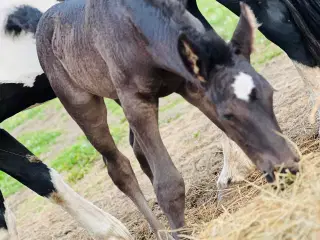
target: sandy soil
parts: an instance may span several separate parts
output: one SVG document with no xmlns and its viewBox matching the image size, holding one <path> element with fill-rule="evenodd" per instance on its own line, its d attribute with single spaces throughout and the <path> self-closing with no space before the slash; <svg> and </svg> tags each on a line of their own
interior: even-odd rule
<svg viewBox="0 0 320 240">
<path fill-rule="evenodd" d="M 199 110 L 184 102 L 179 104 L 172 110 L 160 114 L 160 121 L 169 118 L 174 114 L 181 113 L 181 117 L 167 124 L 163 124 L 161 128 L 161 135 L 175 164 L 185 179 L 187 191 L 187 207 L 186 214 L 187 226 L 192 228 L 197 224 L 207 222 L 218 216 L 220 211 L 217 206 L 215 181 L 222 166 L 222 151 L 220 141 L 221 133 Z M 43 199 L 27 189 L 11 196 L 8 200 L 11 207 L 17 218 L 18 231 L 21 239 L 36 240 L 51 240 L 55 239 L 68 240 L 91 239 L 85 230 L 81 227 L 66 213 L 58 207 Z M 302 81 L 290 60 L 285 56 L 280 56 L 265 65 L 261 72 L 266 78 L 270 80 L 274 88 L 278 90 L 275 94 L 275 111 L 281 127 L 292 140 L 296 141 L 302 138 L 310 138 L 315 132 L 315 126 L 308 125 L 308 96 Z M 122 220 L 138 239 L 152 239 L 146 222 L 129 199 L 124 196 L 112 183 L 102 162 L 98 161 L 88 175 L 82 180 L 73 186 L 75 190 L 98 206 Z M 119 146 L 125 155 L 129 157 L 134 168 L 142 189 L 158 216 L 163 219 L 163 216 L 158 209 L 150 182 L 140 169 L 130 147 L 126 143 Z M 71 143 L 81 132 L 76 124 L 68 116 L 62 125 L 71 134 L 65 139 L 60 139 L 56 150 Z M 58 117 L 52 112 L 52 121 L 39 126 L 44 129 L 56 123 Z M 29 122 L 36 130 L 39 125 L 34 122 Z M 16 129 L 14 135 L 18 134 L 23 129 Z M 175 99 L 179 96 L 171 96 Z M 253 197 L 248 195 L 248 199 Z"/>
</svg>

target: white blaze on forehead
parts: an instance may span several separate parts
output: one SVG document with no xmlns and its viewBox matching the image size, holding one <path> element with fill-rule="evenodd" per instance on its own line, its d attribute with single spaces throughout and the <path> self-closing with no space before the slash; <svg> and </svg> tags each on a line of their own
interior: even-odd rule
<svg viewBox="0 0 320 240">
<path fill-rule="evenodd" d="M 235 80 L 232 86 L 234 88 L 234 92 L 237 98 L 238 98 L 245 101 L 249 101 L 251 92 L 255 87 L 253 80 L 251 76 L 245 73 L 241 72 L 239 72 L 239 74 L 235 76 Z"/>
<path fill-rule="evenodd" d="M 51 180 L 57 192 L 53 192 L 50 196 L 49 199 L 53 202 L 59 205 L 77 220 L 81 224 L 93 235 L 95 239 L 133 240 L 133 239 L 126 227 L 116 218 L 110 214 L 101 210 L 90 202 L 83 198 L 64 182 L 61 176 L 54 170 L 50 169 Z"/>
</svg>

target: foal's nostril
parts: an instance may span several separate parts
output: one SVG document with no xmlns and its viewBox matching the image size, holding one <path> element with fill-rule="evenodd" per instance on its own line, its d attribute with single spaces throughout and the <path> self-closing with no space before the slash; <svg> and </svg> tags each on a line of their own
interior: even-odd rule
<svg viewBox="0 0 320 240">
<path fill-rule="evenodd" d="M 269 172 L 269 173 L 265 171 L 264 170 L 265 177 L 268 183 L 271 183 L 275 181 L 275 174 L 273 172 Z"/>
<path fill-rule="evenodd" d="M 300 158 L 298 157 L 294 157 L 293 161 L 296 162 L 300 162 Z"/>
</svg>

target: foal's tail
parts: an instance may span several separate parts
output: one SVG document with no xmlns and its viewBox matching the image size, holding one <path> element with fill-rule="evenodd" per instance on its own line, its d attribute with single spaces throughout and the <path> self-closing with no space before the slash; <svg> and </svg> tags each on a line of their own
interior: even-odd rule
<svg viewBox="0 0 320 240">
<path fill-rule="evenodd" d="M 8 15 L 7 20 L 5 24 L 5 32 L 14 36 L 19 36 L 22 32 L 35 34 L 37 27 L 39 21 L 43 13 L 39 10 L 36 8 L 26 5 L 22 5 L 18 7 L 12 12 L 12 13 Z"/>
</svg>

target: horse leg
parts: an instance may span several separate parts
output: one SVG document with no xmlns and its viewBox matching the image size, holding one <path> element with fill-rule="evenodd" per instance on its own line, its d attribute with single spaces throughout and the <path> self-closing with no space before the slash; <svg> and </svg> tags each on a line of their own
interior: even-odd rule
<svg viewBox="0 0 320 240">
<path fill-rule="evenodd" d="M 83 198 L 75 192 L 65 183 L 60 175 L 54 170 L 49 168 L 37 158 L 27 149 L 8 133 L 4 130 L 0 129 L 0 169 L 10 175 L 41 196 L 47 198 L 54 203 L 59 205 L 70 214 L 86 229 L 92 234 L 95 239 L 109 239 L 113 237 L 116 239 L 132 239 L 130 236 L 128 231 L 121 222 L 109 214 L 104 212 L 90 202 Z"/>
<path fill-rule="evenodd" d="M 0 240 L 18 240 L 18 233 L 17 233 L 15 217 L 5 202 L 2 192 L 0 190 Z"/>
<path fill-rule="evenodd" d="M 253 163 L 249 159 L 243 152 L 237 144 L 230 139 L 223 133 L 222 143 L 224 156 L 224 161 L 223 168 L 220 174 L 217 184 L 219 190 L 223 190 L 227 188 L 231 183 L 239 182 L 249 174 L 255 167 Z M 218 127 L 223 130 L 223 128 L 216 119 L 218 119 L 215 107 L 206 97 L 203 91 L 202 91 L 195 86 L 190 83 L 185 83 L 187 84 L 183 84 L 177 92 L 179 94 L 191 104 L 198 108 L 201 111 Z"/>
<path fill-rule="evenodd" d="M 153 182 L 153 175 L 149 164 L 140 146 L 140 145 L 135 137 L 133 132 L 131 128 L 129 128 L 129 142 L 139 163 L 141 168 L 146 175 L 147 175 L 151 182 L 152 184 Z M 121 107 L 121 104 L 119 100 L 114 100 L 120 105 Z"/>
<path fill-rule="evenodd" d="M 129 138 L 130 144 L 132 147 L 135 155 L 139 163 L 141 168 L 146 175 L 147 175 L 151 182 L 152 184 L 153 182 L 153 174 L 151 170 L 150 166 L 142 150 L 138 141 L 135 137 L 133 132 L 131 128 L 130 127 Z"/>
<path fill-rule="evenodd" d="M 127 91 L 119 91 L 118 94 L 125 113 L 135 137 L 144 153 L 151 169 L 153 176 L 153 186 L 160 206 L 168 218 L 171 228 L 174 229 L 184 227 L 185 192 L 185 187 L 182 177 L 174 165 L 162 141 L 158 126 L 158 98 L 151 95 L 145 96 L 141 96 L 135 92 Z M 178 234 L 174 233 L 176 239 Z"/>
<path fill-rule="evenodd" d="M 294 64 L 300 76 L 304 82 L 305 85 L 309 92 L 309 100 L 311 105 L 318 108 L 317 111 L 318 115 L 316 120 L 317 120 L 319 125 L 320 119 L 320 111 L 319 106 L 315 106 L 315 104 L 318 105 L 320 100 L 320 68 L 318 67 L 308 67 L 293 61 Z M 318 126 L 318 135 L 320 135 L 320 126 Z"/>
<path fill-rule="evenodd" d="M 227 189 L 231 185 L 229 184 L 240 182 L 244 180 L 252 170 L 256 168 L 251 161 L 235 142 L 228 138 L 226 134 L 223 133 L 222 139 L 223 153 L 223 161 L 224 159 L 223 167 L 219 176 L 217 183 L 218 189 L 221 190 Z"/>
</svg>

